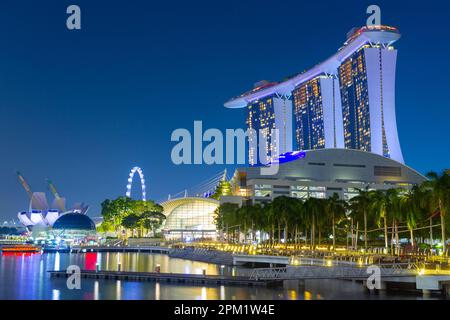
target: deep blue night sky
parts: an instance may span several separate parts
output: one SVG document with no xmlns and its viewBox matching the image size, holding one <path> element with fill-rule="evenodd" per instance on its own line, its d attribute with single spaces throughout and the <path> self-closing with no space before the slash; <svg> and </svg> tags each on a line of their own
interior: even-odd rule
<svg viewBox="0 0 450 320">
<path fill-rule="evenodd" d="M 98 216 L 101 200 L 124 194 L 128 172 L 133 165 L 141 166 L 146 174 L 149 198 L 159 200 L 198 183 L 223 170 L 225 166 L 177 166 L 171 163 L 170 152 L 174 144 L 170 140 L 171 132 L 177 128 L 192 128 L 194 120 L 203 120 L 204 127 L 225 129 L 244 127 L 244 109 L 230 110 L 223 108 L 223 101 L 251 88 L 253 83 L 263 79 L 278 80 L 311 67 L 333 54 L 343 44 L 347 32 L 353 27 L 365 25 L 367 1 L 190 1 L 95 1 L 1 0 L 0 9 L 0 219 L 11 219 L 28 206 L 28 199 L 14 172 L 21 170 L 35 191 L 46 191 L 45 178 L 50 177 L 70 204 L 83 200 L 91 205 L 90 216 Z M 382 23 L 397 26 L 403 37 L 396 45 L 399 50 L 397 72 L 397 116 L 399 135 L 406 163 L 422 173 L 450 167 L 449 129 L 450 109 L 450 44 L 449 7 L 443 2 L 427 1 L 418 6 L 410 2 L 376 1 L 382 10 Z M 82 9 L 82 31 L 69 31 L 66 27 L 66 7 L 77 3 Z"/>
</svg>

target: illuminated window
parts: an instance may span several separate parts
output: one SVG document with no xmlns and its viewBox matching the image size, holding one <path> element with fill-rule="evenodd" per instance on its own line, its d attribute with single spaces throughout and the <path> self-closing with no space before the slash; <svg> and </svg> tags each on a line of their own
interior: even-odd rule
<svg viewBox="0 0 450 320">
<path fill-rule="evenodd" d="M 255 197 L 271 197 L 272 193 L 272 191 L 270 190 L 255 190 Z"/>
</svg>

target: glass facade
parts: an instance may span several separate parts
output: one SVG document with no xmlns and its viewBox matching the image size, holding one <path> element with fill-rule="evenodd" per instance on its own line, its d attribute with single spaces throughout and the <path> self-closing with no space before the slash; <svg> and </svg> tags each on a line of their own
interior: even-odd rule
<svg viewBox="0 0 450 320">
<path fill-rule="evenodd" d="M 295 121 L 295 130 L 297 149 L 302 150 L 308 150 L 324 148 L 325 146 L 323 106 L 320 82 L 320 78 L 317 77 L 298 86 L 292 93 L 293 97 L 293 101 Z"/>
<path fill-rule="evenodd" d="M 253 165 L 262 163 L 267 164 L 270 160 L 270 154 L 274 151 L 271 141 L 271 130 L 275 128 L 275 117 L 273 96 L 269 96 L 248 104 L 247 109 L 247 117 L 246 124 L 249 129 L 254 129 L 257 135 L 260 134 L 265 138 L 265 149 L 266 151 L 263 159 L 259 159 L 258 149 L 251 147 L 254 142 L 258 140 L 258 136 L 249 135 L 249 164 Z"/>
<path fill-rule="evenodd" d="M 205 236 L 205 233 L 215 233 L 216 227 L 214 223 L 214 212 L 218 207 L 218 203 L 214 203 L 204 199 L 189 199 L 184 202 L 182 202 L 170 212 L 169 212 L 163 229 L 167 237 L 172 238 L 176 235 L 179 237 L 183 237 L 181 234 L 185 236 L 191 236 L 194 238 Z"/>
<path fill-rule="evenodd" d="M 341 64 L 338 71 L 339 75 L 341 96 L 343 120 L 344 138 L 344 143 L 346 148 L 354 149 L 358 149 L 366 151 L 371 151 L 370 125 L 369 104 L 369 100 L 366 65 L 364 51 L 363 47 L 353 54 Z"/>
</svg>

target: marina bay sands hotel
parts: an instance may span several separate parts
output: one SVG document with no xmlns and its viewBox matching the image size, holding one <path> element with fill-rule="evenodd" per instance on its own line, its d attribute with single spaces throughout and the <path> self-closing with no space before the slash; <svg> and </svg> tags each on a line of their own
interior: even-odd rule
<svg viewBox="0 0 450 320">
<path fill-rule="evenodd" d="M 306 71 L 279 82 L 260 81 L 252 90 L 231 99 L 224 106 L 228 108 L 247 108 L 247 126 L 263 134 L 267 140 L 263 153 L 267 159 L 258 158 L 258 150 L 249 144 L 249 161 L 250 165 L 269 162 L 274 146 L 273 129 L 279 129 L 279 154 L 297 150 L 311 150 L 327 148 L 342 148 L 368 151 L 404 163 L 397 132 L 395 109 L 395 75 L 397 52 L 393 45 L 400 37 L 399 31 L 394 27 L 386 26 L 372 26 L 352 29 L 348 34 L 344 45 L 332 56 L 325 61 Z M 249 137 L 250 141 L 257 137 Z"/>
</svg>

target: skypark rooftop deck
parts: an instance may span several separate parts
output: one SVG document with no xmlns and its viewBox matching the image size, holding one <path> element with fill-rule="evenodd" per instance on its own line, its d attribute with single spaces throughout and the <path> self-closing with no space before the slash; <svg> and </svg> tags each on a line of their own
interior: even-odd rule
<svg viewBox="0 0 450 320">
<path fill-rule="evenodd" d="M 246 107 L 249 102 L 274 94 L 285 95 L 289 96 L 296 86 L 320 75 L 333 75 L 337 73 L 337 69 L 342 62 L 363 46 L 367 44 L 380 44 L 388 46 L 399 40 L 401 36 L 397 28 L 389 26 L 376 26 L 372 27 L 363 27 L 350 32 L 349 36 L 344 45 L 338 52 L 323 62 L 308 70 L 281 82 L 272 82 L 255 88 L 231 99 L 223 105 L 228 108 L 241 108 Z"/>
</svg>

